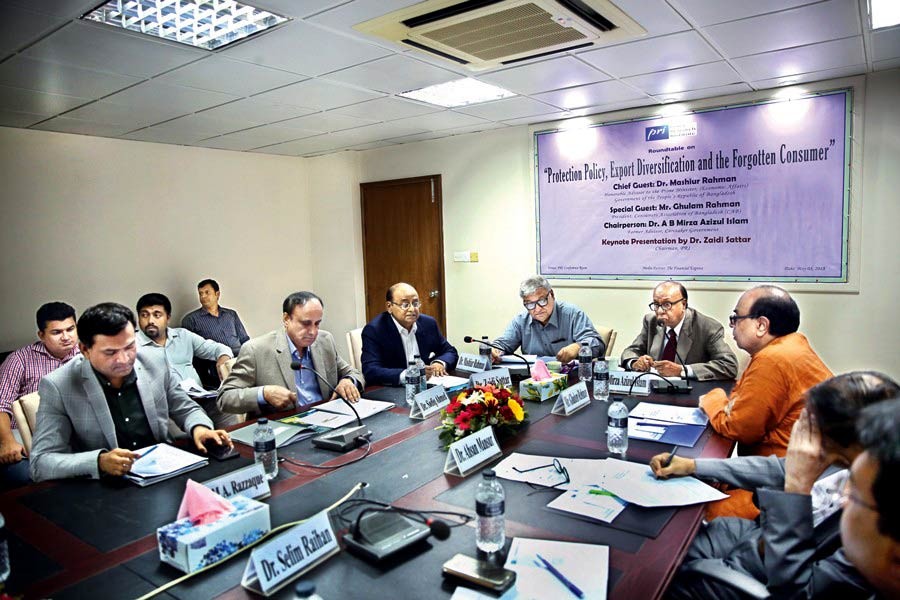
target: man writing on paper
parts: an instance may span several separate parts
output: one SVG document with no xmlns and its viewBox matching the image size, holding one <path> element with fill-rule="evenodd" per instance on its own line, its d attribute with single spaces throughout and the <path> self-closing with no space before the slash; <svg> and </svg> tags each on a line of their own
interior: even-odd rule
<svg viewBox="0 0 900 600">
<path fill-rule="evenodd" d="M 172 442 L 167 426 L 169 418 L 191 435 L 197 449 L 206 454 L 205 442 L 231 446 L 231 440 L 225 430 L 213 430 L 211 422 L 203 411 L 179 386 L 164 357 L 157 352 L 138 356 L 135 338 L 135 317 L 129 308 L 115 303 L 104 303 L 88 308 L 78 320 L 81 355 L 42 379 L 39 389 L 41 400 L 32 450 L 31 473 L 35 481 L 73 477 L 99 478 L 101 474 L 119 476 L 127 473 L 138 456 L 134 450 L 160 442 Z"/>
<path fill-rule="evenodd" d="M 622 354 L 621 363 L 624 368 L 644 372 L 654 368 L 661 376 L 692 378 L 698 380 L 735 379 L 739 365 L 736 356 L 724 341 L 724 328 L 719 322 L 688 307 L 688 292 L 682 284 L 672 281 L 666 281 L 657 285 L 653 292 L 653 299 L 649 306 L 653 312 L 644 316 L 642 331 Z"/>
<path fill-rule="evenodd" d="M 779 286 L 763 285 L 748 290 L 741 296 L 729 320 L 737 346 L 751 354 L 751 361 L 729 396 L 719 387 L 700 398 L 700 406 L 709 417 L 711 426 L 721 435 L 737 441 L 739 455 L 784 456 L 793 426 L 803 407 L 803 394 L 812 386 L 831 377 L 832 373 L 813 350 L 805 336 L 797 332 L 800 321 L 799 308 L 791 296 Z M 729 515 L 755 518 L 758 512 L 751 502 L 750 493 L 742 490 L 729 490 L 731 498 L 709 506 L 707 519 Z"/>
<path fill-rule="evenodd" d="M 76 328 L 75 309 L 64 302 L 50 302 L 41 306 L 36 313 L 36 318 L 39 340 L 10 354 L 0 367 L 0 475 L 0 484 L 18 485 L 30 482 L 30 469 L 25 450 L 12 411 L 12 404 L 18 398 L 37 391 L 41 378 L 70 361 L 79 353 Z"/>
<path fill-rule="evenodd" d="M 324 302 L 310 291 L 292 293 L 283 302 L 283 328 L 251 340 L 244 346 L 230 373 L 219 390 L 218 403 L 222 412 L 237 413 L 262 413 L 287 410 L 297 406 L 307 406 L 335 396 L 328 385 L 333 386 L 339 395 L 351 402 L 358 401 L 366 380 L 359 371 L 353 368 L 339 355 L 332 334 L 320 328 L 324 313 Z M 319 373 L 328 383 L 319 380 L 313 370 Z M 292 362 L 301 368 L 293 371 Z"/>
<path fill-rule="evenodd" d="M 190 380 L 200 387 L 201 380 L 191 361 L 196 357 L 216 362 L 219 378 L 223 376 L 225 363 L 233 357 L 232 351 L 228 346 L 202 337 L 183 328 L 169 327 L 168 324 L 171 313 L 171 302 L 165 295 L 158 293 L 148 293 L 139 299 L 136 306 L 139 328 L 136 334 L 137 346 L 143 351 L 159 351 L 163 353 L 173 371 L 177 374 L 179 382 Z M 237 415 L 227 415 L 218 410 L 215 399 L 205 398 L 197 400 L 217 428 L 225 428 L 238 423 Z"/>
<path fill-rule="evenodd" d="M 575 305 L 556 300 L 554 292 L 546 278 L 536 275 L 521 282 L 519 292 L 525 310 L 511 321 L 502 335 L 493 341 L 507 353 L 515 352 L 521 345 L 522 353 L 543 356 L 555 356 L 561 363 L 567 363 L 577 358 L 581 342 L 588 341 L 594 357 L 605 356 L 605 346 L 587 315 Z M 492 352 L 493 363 L 499 362 L 502 353 L 495 348 Z"/>
<path fill-rule="evenodd" d="M 886 376 L 872 372 L 857 372 L 837 376 L 810 389 L 806 396 L 806 409 L 795 423 L 786 457 L 739 457 L 727 459 L 689 459 L 675 456 L 666 467 L 667 453 L 651 459 L 651 468 L 659 478 L 689 475 L 755 489 L 762 514 L 758 523 L 747 519 L 728 517 L 713 520 L 701 528 L 688 550 L 684 561 L 668 591 L 669 598 L 733 598 L 735 594 L 709 575 L 708 571 L 737 571 L 756 580 L 776 598 L 809 598 L 868 597 L 871 593 L 863 577 L 850 564 L 841 550 L 838 536 L 841 519 L 839 498 L 848 478 L 847 468 L 861 453 L 860 438 L 855 427 L 858 416 L 866 407 L 890 404 L 900 391 L 900 386 Z"/>
<path fill-rule="evenodd" d="M 443 336 L 435 319 L 429 316 L 420 314 L 420 301 L 416 289 L 403 282 L 391 285 L 386 294 L 386 312 L 380 314 L 364 327 L 362 334 L 362 370 L 368 384 L 397 385 L 404 384 L 408 364 L 417 354 L 426 364 L 426 377 L 441 376 L 455 367 L 458 359 L 458 352 Z"/>
</svg>

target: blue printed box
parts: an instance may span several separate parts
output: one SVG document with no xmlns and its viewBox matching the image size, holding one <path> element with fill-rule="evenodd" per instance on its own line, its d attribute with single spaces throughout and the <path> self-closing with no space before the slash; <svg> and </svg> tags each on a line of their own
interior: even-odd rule
<svg viewBox="0 0 900 600">
<path fill-rule="evenodd" d="M 161 561 L 168 563 L 187 573 L 203 568 L 220 560 L 263 537 L 271 528 L 269 509 L 268 505 L 242 496 L 235 496 L 228 499 L 234 506 L 236 510 L 212 523 L 201 525 L 193 525 L 188 517 L 160 527 L 157 531 L 157 536 Z"/>
<path fill-rule="evenodd" d="M 519 396 L 524 400 L 543 402 L 554 397 L 567 387 L 568 381 L 568 374 L 551 373 L 551 378 L 548 380 L 537 382 L 531 378 L 524 380 L 519 383 Z"/>
</svg>

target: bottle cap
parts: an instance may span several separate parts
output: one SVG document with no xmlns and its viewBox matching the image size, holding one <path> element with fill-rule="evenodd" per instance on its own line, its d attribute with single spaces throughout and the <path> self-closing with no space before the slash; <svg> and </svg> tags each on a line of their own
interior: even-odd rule
<svg viewBox="0 0 900 600">
<path fill-rule="evenodd" d="M 264 417 L 257 419 L 257 424 L 262 425 L 266 424 L 268 423 L 268 419 Z"/>
<path fill-rule="evenodd" d="M 486 469 L 488 470 L 483 471 L 483 478 L 486 479 L 494 479 L 496 476 L 495 471 L 491 469 Z"/>
<path fill-rule="evenodd" d="M 316 591 L 316 587 L 313 581 L 307 580 L 303 580 L 298 582 L 295 588 L 295 593 L 297 597 L 302 598 L 307 598 L 313 595 Z"/>
</svg>

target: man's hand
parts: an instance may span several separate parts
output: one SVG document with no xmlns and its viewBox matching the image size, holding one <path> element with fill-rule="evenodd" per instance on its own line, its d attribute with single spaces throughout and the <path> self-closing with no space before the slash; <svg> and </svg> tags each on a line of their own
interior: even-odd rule
<svg viewBox="0 0 900 600">
<path fill-rule="evenodd" d="M 804 408 L 793 427 L 785 458 L 785 492 L 801 494 L 810 494 L 814 483 L 830 463 L 822 447 L 821 434 L 816 423 Z"/>
<path fill-rule="evenodd" d="M 220 381 L 222 381 L 226 378 L 228 374 L 226 369 L 226 363 L 233 358 L 227 355 L 228 354 L 224 354 L 219 356 L 216 362 L 216 368 Z"/>
<path fill-rule="evenodd" d="M 358 402 L 360 398 L 360 394 L 356 386 L 350 379 L 345 378 L 340 380 L 335 388 L 338 394 L 333 394 L 331 398 L 333 400 L 339 395 L 348 401 L 353 403 Z"/>
<path fill-rule="evenodd" d="M 556 357 L 557 360 L 564 364 L 569 362 L 577 358 L 581 343 L 575 342 L 562 348 L 557 352 Z"/>
<path fill-rule="evenodd" d="M 263 397 L 273 408 L 279 411 L 288 409 L 293 407 L 297 399 L 297 393 L 289 390 L 281 386 L 272 385 L 268 385 L 263 387 Z"/>
<path fill-rule="evenodd" d="M 207 451 L 205 446 L 205 442 L 209 442 L 221 446 L 226 446 L 233 449 L 233 444 L 228 433 L 224 430 L 212 430 L 202 425 L 194 427 L 192 434 L 195 445 L 200 452 L 206 455 Z"/>
<path fill-rule="evenodd" d="M 696 466 L 695 460 L 678 456 L 673 456 L 671 462 L 667 468 L 662 466 L 670 458 L 670 453 L 662 453 L 653 457 L 650 462 L 650 466 L 655 476 L 660 479 L 666 479 L 670 477 L 690 476 L 695 472 Z"/>
<path fill-rule="evenodd" d="M 440 362 L 434 362 L 425 366 L 426 376 L 429 378 L 433 376 L 438 377 L 446 375 L 447 373 L 446 369 L 444 364 Z"/>
<path fill-rule="evenodd" d="M 116 448 L 107 452 L 103 452 L 99 455 L 98 464 L 100 471 L 105 474 L 113 476 L 121 476 L 129 472 L 133 464 L 141 455 L 121 448 Z"/>
<path fill-rule="evenodd" d="M 3 441 L 0 445 L 0 464 L 14 464 L 27 457 L 27 453 L 23 445 L 18 443 L 13 436 L 9 441 Z"/>
<path fill-rule="evenodd" d="M 631 365 L 631 369 L 635 371 L 640 371 L 644 372 L 648 371 L 653 364 L 653 359 L 648 355 L 643 355 L 633 361 Z"/>
<path fill-rule="evenodd" d="M 502 352 L 498 349 L 492 347 L 491 354 L 491 361 L 493 364 L 497 364 L 501 362 Z"/>
<path fill-rule="evenodd" d="M 668 377 L 680 377 L 682 373 L 682 369 L 681 365 L 671 361 L 660 360 L 652 363 L 652 367 L 656 369 L 661 376 Z"/>
</svg>

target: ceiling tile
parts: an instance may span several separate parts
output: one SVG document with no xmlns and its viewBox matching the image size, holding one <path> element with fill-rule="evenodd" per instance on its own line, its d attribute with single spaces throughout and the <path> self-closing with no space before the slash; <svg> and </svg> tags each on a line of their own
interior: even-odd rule
<svg viewBox="0 0 900 600">
<path fill-rule="evenodd" d="M 804 73 L 865 63 L 862 36 L 838 40 L 734 59 L 731 63 L 749 80 L 758 80 L 789 76 Z"/>
<path fill-rule="evenodd" d="M 308 114 L 314 111 L 310 109 L 267 101 L 259 98 L 247 98 L 202 111 L 201 115 L 224 119 L 234 119 L 259 125 L 288 119 Z"/>
<path fill-rule="evenodd" d="M 39 115 L 31 113 L 25 113 L 5 110 L 0 107 L 0 126 L 17 127 L 24 128 L 44 120 L 48 117 L 45 115 Z"/>
<path fill-rule="evenodd" d="M 20 49 L 49 32 L 65 23 L 64 19 L 9 6 L 3 6 L 0 10 L 0 57 Z M 34 2 L 29 4 L 38 4 Z"/>
<path fill-rule="evenodd" d="M 30 59 L 20 54 L 0 64 L 0 84 L 40 91 L 96 99 L 140 82 L 141 78 L 89 70 L 57 63 Z"/>
<path fill-rule="evenodd" d="M 390 54 L 384 48 L 343 36 L 332 34 L 306 23 L 295 21 L 224 50 L 221 54 L 226 57 L 237 58 L 253 63 L 311 76 L 315 76 L 378 58 Z"/>
<path fill-rule="evenodd" d="M 616 77 L 624 77 L 722 60 L 721 56 L 695 31 L 690 31 L 613 46 L 579 54 L 579 58 Z"/>
<path fill-rule="evenodd" d="M 334 80 L 371 89 L 394 94 L 421 88 L 461 78 L 457 73 L 422 62 L 406 56 L 393 55 L 329 74 L 326 79 Z"/>
<path fill-rule="evenodd" d="M 450 110 L 393 121 L 392 124 L 406 124 L 423 128 L 429 131 L 435 131 L 488 124 L 488 121 L 469 115 L 462 114 Z"/>
<path fill-rule="evenodd" d="M 184 112 L 168 107 L 154 107 L 121 105 L 103 101 L 97 101 L 67 113 L 65 117 L 100 123 L 130 126 L 129 131 L 171 119 L 183 115 Z"/>
<path fill-rule="evenodd" d="M 127 126 L 87 121 L 65 117 L 55 117 L 32 127 L 35 129 L 68 133 L 107 137 L 118 137 L 132 130 Z"/>
<path fill-rule="evenodd" d="M 706 88 L 739 82 L 741 79 L 731 66 L 724 62 L 711 63 L 656 73 L 627 78 L 623 80 L 633 85 L 652 95 L 670 94 L 697 89 Z"/>
<path fill-rule="evenodd" d="M 90 99 L 64 95 L 47 93 L 5 86 L 0 86 L 0 108 L 9 111 L 53 116 L 71 109 L 77 106 L 90 102 Z"/>
<path fill-rule="evenodd" d="M 183 114 L 197 111 L 234 100 L 237 96 L 210 91 L 167 84 L 156 80 L 151 80 L 112 95 L 103 100 L 117 104 L 147 107 L 154 107 L 163 106 L 179 111 Z"/>
<path fill-rule="evenodd" d="M 834 69 L 831 69 L 798 75 L 787 78 L 777 78 L 751 82 L 752 86 L 757 89 L 763 89 L 823 80 L 854 76 L 865 73 L 867 69 L 865 64 L 862 64 Z"/>
<path fill-rule="evenodd" d="M 599 83 L 540 94 L 533 96 L 537 99 L 563 109 L 573 109 L 602 104 L 606 104 L 620 101 L 647 97 L 644 93 L 619 81 L 608 81 Z"/>
<path fill-rule="evenodd" d="M 657 97 L 658 101 L 668 103 L 715 97 L 754 91 L 747 83 L 736 83 L 731 85 L 713 87 L 677 93 L 665 94 Z"/>
<path fill-rule="evenodd" d="M 337 148 L 336 142 L 332 141 L 335 137 L 332 135 L 321 135 L 300 140 L 270 145 L 252 150 L 253 152 L 293 156 L 298 156 L 310 152 L 317 152 Z"/>
<path fill-rule="evenodd" d="M 333 111 L 315 113 L 282 122 L 284 125 L 311 130 L 322 133 L 347 129 L 371 124 L 378 121 L 364 119 L 347 115 L 338 114 Z"/>
<path fill-rule="evenodd" d="M 357 151 L 362 151 L 384 147 L 389 146 L 397 145 L 394 140 L 381 140 L 383 141 L 374 142 L 352 146 L 347 149 Z"/>
<path fill-rule="evenodd" d="M 441 107 L 433 106 L 391 97 L 386 97 L 339 108 L 330 112 L 364 118 L 377 116 L 381 120 L 391 120 L 430 113 L 442 110 Z"/>
<path fill-rule="evenodd" d="M 255 125 L 249 122 L 230 119 L 224 119 L 205 116 L 205 112 L 181 117 L 153 126 L 154 130 L 160 132 L 174 132 L 181 131 L 196 134 L 198 140 L 246 129 Z"/>
<path fill-rule="evenodd" d="M 704 26 L 731 21 L 783 10 L 811 3 L 819 0 L 764 0 L 742 1 L 688 0 L 678 0 L 678 4 L 683 8 L 697 25 Z"/>
<path fill-rule="evenodd" d="M 844 0 L 831 0 L 820 3 L 709 27 L 705 30 L 709 37 L 727 56 L 732 58 L 853 36 L 861 34 L 857 3 Z"/>
<path fill-rule="evenodd" d="M 588 65 L 571 56 L 566 56 L 549 60 L 495 72 L 477 77 L 481 80 L 517 93 L 525 95 L 601 81 L 608 80 L 608 76 Z"/>
<path fill-rule="evenodd" d="M 7 4 L 24 8 L 38 12 L 52 15 L 66 19 L 74 19 L 89 11 L 99 4 L 98 0 L 6 0 Z"/>
<path fill-rule="evenodd" d="M 168 83 L 241 96 L 247 96 L 300 81 L 304 76 L 227 58 L 217 55 L 213 55 L 160 76 L 158 80 Z"/>
<path fill-rule="evenodd" d="M 299 18 L 314 14 L 348 1 L 346 0 L 250 0 L 249 3 L 256 7 L 288 17 Z"/>
<path fill-rule="evenodd" d="M 232 149 L 248 150 L 259 147 L 314 136 L 318 132 L 288 127 L 278 124 L 272 124 L 227 134 L 216 138 L 218 145 L 223 143 L 232 145 Z"/>
<path fill-rule="evenodd" d="M 614 4 L 626 13 L 647 30 L 647 37 L 667 34 L 690 29 L 689 24 L 664 0 L 615 0 Z"/>
<path fill-rule="evenodd" d="M 156 127 L 151 127 L 142 129 L 120 136 L 123 139 L 148 142 L 182 145 L 190 145 L 201 140 L 203 136 L 191 131 L 164 129 L 160 129 Z"/>
<path fill-rule="evenodd" d="M 206 55 L 205 51 L 177 44 L 145 39 L 135 34 L 121 33 L 106 26 L 78 21 L 71 23 L 23 52 L 26 56 L 91 69 L 141 77 L 149 77 L 187 63 Z"/>
<path fill-rule="evenodd" d="M 456 108 L 457 111 L 490 120 L 497 121 L 550 113 L 556 111 L 555 107 L 530 98 L 515 97 L 476 105 Z"/>
<path fill-rule="evenodd" d="M 873 32 L 871 36 L 872 58 L 873 61 L 883 61 L 900 57 L 900 25 L 889 29 L 885 29 Z"/>
<path fill-rule="evenodd" d="M 882 61 L 878 61 L 873 63 L 873 68 L 875 71 L 892 69 L 895 68 L 900 67 L 900 57 L 895 59 L 890 59 Z"/>
<path fill-rule="evenodd" d="M 346 32 L 355 32 L 352 27 L 357 24 L 421 2 L 423 0 L 357 0 L 353 2 L 347 2 L 306 19 L 319 25 Z M 378 39 L 371 36 L 363 36 L 374 41 Z M 380 40 L 380 44 L 389 44 L 384 40 Z"/>
<path fill-rule="evenodd" d="M 317 79 L 310 79 L 263 93 L 253 97 L 268 101 L 305 107 L 317 110 L 323 110 L 352 104 L 379 97 L 378 93 L 361 90 Z"/>
</svg>

